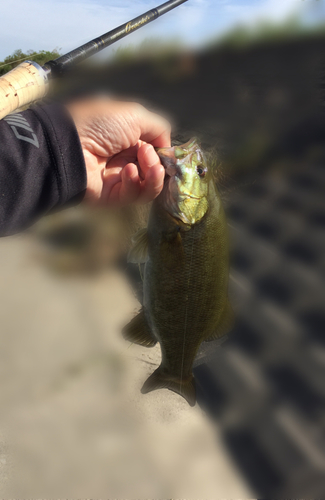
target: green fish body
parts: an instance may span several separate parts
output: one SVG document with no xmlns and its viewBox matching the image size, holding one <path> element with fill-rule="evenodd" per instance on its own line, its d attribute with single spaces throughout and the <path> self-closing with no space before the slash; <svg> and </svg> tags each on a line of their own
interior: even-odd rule
<svg viewBox="0 0 325 500">
<path fill-rule="evenodd" d="M 154 202 L 151 211 L 147 230 L 142 230 L 135 239 L 134 248 L 130 255 L 130 261 L 145 262 L 144 277 L 144 300 L 142 312 L 124 329 L 124 335 L 128 340 L 150 347 L 160 342 L 162 358 L 160 367 L 146 380 L 141 392 L 146 393 L 159 388 L 167 388 L 181 395 L 193 406 L 196 402 L 195 385 L 192 370 L 193 363 L 201 342 L 216 339 L 227 333 L 232 323 L 232 312 L 228 299 L 228 274 L 229 276 L 227 225 L 221 201 L 212 176 L 196 141 L 192 140 L 184 146 L 157 151 L 170 174 L 161 193 Z M 177 185 L 171 198 L 173 173 L 176 177 Z"/>
</svg>

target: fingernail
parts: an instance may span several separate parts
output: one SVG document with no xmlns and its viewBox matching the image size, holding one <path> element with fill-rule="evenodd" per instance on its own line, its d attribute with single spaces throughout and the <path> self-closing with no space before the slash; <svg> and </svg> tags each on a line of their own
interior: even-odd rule
<svg viewBox="0 0 325 500">
<path fill-rule="evenodd" d="M 156 164 L 159 163 L 159 158 L 153 147 L 150 144 L 146 152 L 146 160 L 149 167 L 151 167 Z"/>
</svg>

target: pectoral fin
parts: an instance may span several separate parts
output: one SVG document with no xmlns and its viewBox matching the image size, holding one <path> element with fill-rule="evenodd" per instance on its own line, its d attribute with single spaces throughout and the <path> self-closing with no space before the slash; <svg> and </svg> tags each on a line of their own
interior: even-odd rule
<svg viewBox="0 0 325 500">
<path fill-rule="evenodd" d="M 222 312 L 216 329 L 213 335 L 212 335 L 205 339 L 207 342 L 215 340 L 220 338 L 225 335 L 230 331 L 234 324 L 234 314 L 231 306 L 229 301 L 227 300 L 224 308 Z"/>
<path fill-rule="evenodd" d="M 147 324 L 147 323 L 143 309 L 141 312 L 131 320 L 131 322 L 123 328 L 122 333 L 125 339 L 133 343 L 141 345 L 147 347 L 153 347 L 157 342 L 153 336 Z"/>
<path fill-rule="evenodd" d="M 148 237 L 147 228 L 139 230 L 132 239 L 133 246 L 132 247 L 128 254 L 128 262 L 133 263 L 145 263 L 147 259 L 148 255 Z"/>
</svg>

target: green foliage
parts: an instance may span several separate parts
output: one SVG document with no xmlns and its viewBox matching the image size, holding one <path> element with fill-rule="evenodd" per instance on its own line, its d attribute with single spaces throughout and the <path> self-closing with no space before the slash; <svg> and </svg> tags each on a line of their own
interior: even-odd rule
<svg viewBox="0 0 325 500">
<path fill-rule="evenodd" d="M 129 44 L 124 46 L 120 46 L 114 51 L 113 52 L 113 57 L 114 61 L 121 63 L 128 63 L 133 60 L 134 60 L 135 56 L 136 56 L 134 47 Z"/>
<path fill-rule="evenodd" d="M 321 23 L 315 26 L 305 25 L 298 16 L 291 16 L 281 23 L 275 23 L 268 21 L 261 21 L 253 27 L 242 25 L 238 25 L 223 36 L 212 42 L 211 47 L 222 47 L 227 46 L 237 48 L 244 48 L 251 45 L 267 42 L 279 42 L 292 39 L 322 35 L 325 33 L 325 25 Z"/>
<path fill-rule="evenodd" d="M 48 61 L 55 58 L 59 57 L 59 50 L 55 49 L 52 51 L 44 51 L 44 50 L 37 52 L 32 50 L 28 50 L 25 54 L 20 48 L 12 54 L 6 57 L 4 61 L 0 62 L 0 76 L 3 75 L 12 69 L 25 60 L 31 60 L 36 62 L 42 66 Z"/>
<path fill-rule="evenodd" d="M 113 50 L 112 61 L 119 63 L 128 63 L 132 61 L 147 58 L 152 59 L 153 57 L 157 59 L 163 58 L 180 50 L 184 47 L 180 39 L 176 38 L 165 40 L 163 40 L 157 37 L 150 37 L 144 39 L 141 43 L 134 45 L 130 44 L 118 47 L 116 50 Z"/>
</svg>

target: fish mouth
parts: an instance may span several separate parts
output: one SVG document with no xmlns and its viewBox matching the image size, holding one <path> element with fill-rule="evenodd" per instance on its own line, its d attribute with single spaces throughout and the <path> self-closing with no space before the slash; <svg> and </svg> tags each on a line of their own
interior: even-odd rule
<svg viewBox="0 0 325 500">
<path fill-rule="evenodd" d="M 166 187 L 170 183 L 171 179 L 174 179 L 178 185 L 178 181 L 181 181 L 182 175 L 180 167 L 177 162 L 178 161 L 175 155 L 175 148 L 171 147 L 172 148 L 156 148 L 158 155 L 165 170 L 165 179 L 164 183 Z M 174 192 L 172 195 L 174 202 L 183 201 L 187 199 L 200 200 L 200 198 L 188 192 L 184 191 L 182 192 L 177 186 L 177 194 Z"/>
<path fill-rule="evenodd" d="M 200 200 L 200 197 L 198 197 L 190 193 L 186 192 L 182 192 L 178 190 L 178 192 L 176 196 L 175 197 L 175 192 L 173 196 L 174 201 L 177 201 L 177 197 L 179 199 L 185 200 L 186 199 Z M 169 174 L 166 172 L 165 180 L 164 182 L 166 186 L 167 187 L 172 177 L 176 177 L 177 179 L 177 175 L 173 175 Z"/>
<path fill-rule="evenodd" d="M 175 175 L 176 175 L 179 170 L 177 167 L 177 160 L 175 156 L 174 149 L 175 148 L 156 148 L 156 151 L 165 170 L 166 177 L 171 177 Z"/>
<path fill-rule="evenodd" d="M 180 193 L 179 196 L 183 198 L 188 198 L 196 200 L 200 200 L 200 198 L 191 194 L 187 193 Z"/>
</svg>

